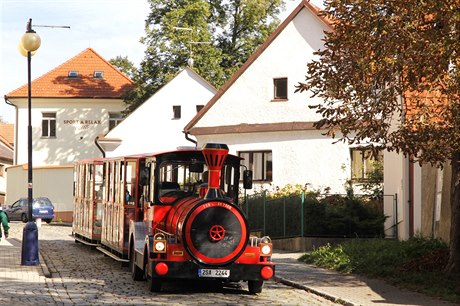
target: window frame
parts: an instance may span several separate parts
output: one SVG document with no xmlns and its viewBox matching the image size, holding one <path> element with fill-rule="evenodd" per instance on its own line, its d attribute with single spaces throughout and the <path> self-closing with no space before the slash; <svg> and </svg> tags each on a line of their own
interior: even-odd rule
<svg viewBox="0 0 460 306">
<path fill-rule="evenodd" d="M 372 164 L 377 161 L 382 160 L 383 162 L 383 150 L 379 150 L 377 160 L 373 155 L 371 150 L 367 147 L 355 147 L 350 149 L 350 173 L 352 182 L 357 183 L 366 183 L 369 179 L 369 174 L 376 168 Z M 356 156 L 355 152 L 359 152 L 359 160 L 356 160 Z M 359 175 L 356 175 L 359 170 Z"/>
<path fill-rule="evenodd" d="M 273 101 L 287 101 L 288 99 L 288 78 L 286 77 L 280 77 L 278 78 L 273 78 Z"/>
<path fill-rule="evenodd" d="M 110 131 L 114 128 L 124 120 L 123 116 L 121 112 L 109 112 L 109 131 Z M 112 124 L 112 123 L 114 123 L 113 127 Z"/>
<path fill-rule="evenodd" d="M 244 158 L 242 161 L 242 165 L 246 166 L 248 170 L 253 170 L 253 181 L 255 182 L 268 183 L 273 181 L 273 154 L 272 150 L 254 150 L 252 151 L 238 151 L 237 154 L 239 157 Z M 261 160 L 259 161 L 261 169 L 257 173 L 258 169 L 255 169 L 255 161 L 258 161 L 254 157 L 255 154 L 260 155 Z M 245 155 L 249 154 L 248 160 L 246 160 Z M 242 180 L 242 175 L 240 178 L 240 183 Z"/>
<path fill-rule="evenodd" d="M 176 120 L 181 119 L 181 106 L 179 105 L 173 105 L 173 118 L 171 119 Z"/>
<path fill-rule="evenodd" d="M 42 112 L 41 134 L 41 138 L 56 138 L 57 132 L 57 113 L 55 112 Z M 46 134 L 44 127 L 46 122 Z"/>
</svg>

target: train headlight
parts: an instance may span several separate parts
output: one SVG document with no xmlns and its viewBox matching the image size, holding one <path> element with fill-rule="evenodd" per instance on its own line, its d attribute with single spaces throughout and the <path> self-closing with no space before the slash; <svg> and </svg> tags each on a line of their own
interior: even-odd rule
<svg viewBox="0 0 460 306">
<path fill-rule="evenodd" d="M 272 245 L 270 237 L 266 236 L 265 236 L 260 239 L 260 241 L 259 246 L 261 254 L 261 256 L 271 256 L 272 254 Z"/>
<path fill-rule="evenodd" d="M 271 256 L 272 254 L 272 245 L 270 244 L 262 244 L 260 245 L 261 255 L 264 256 Z"/>
<path fill-rule="evenodd" d="M 165 235 L 162 233 L 157 233 L 156 235 L 155 233 L 153 244 L 154 253 L 165 253 L 166 251 L 166 247 L 167 245 Z"/>
</svg>

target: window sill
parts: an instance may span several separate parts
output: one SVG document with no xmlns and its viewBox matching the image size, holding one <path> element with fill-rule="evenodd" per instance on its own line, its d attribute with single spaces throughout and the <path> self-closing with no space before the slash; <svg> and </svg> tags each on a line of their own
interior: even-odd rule
<svg viewBox="0 0 460 306">
<path fill-rule="evenodd" d="M 271 102 L 286 102 L 290 100 L 287 98 L 274 98 L 276 99 L 272 99 Z"/>
<path fill-rule="evenodd" d="M 41 136 L 40 139 L 55 139 L 58 137 L 54 136 Z"/>
</svg>

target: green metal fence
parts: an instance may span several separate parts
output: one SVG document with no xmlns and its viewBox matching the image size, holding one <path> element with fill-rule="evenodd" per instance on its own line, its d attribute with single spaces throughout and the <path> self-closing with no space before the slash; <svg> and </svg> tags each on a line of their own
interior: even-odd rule
<svg viewBox="0 0 460 306">
<path fill-rule="evenodd" d="M 317 201 L 332 199 L 333 202 L 334 197 L 343 197 L 346 195 L 323 195 L 313 198 L 311 194 L 302 193 L 298 195 L 273 199 L 268 197 L 266 192 L 249 195 L 242 206 L 242 208 L 248 219 L 250 231 L 258 235 L 268 235 L 273 238 L 304 237 L 304 236 L 327 237 L 325 236 L 334 237 L 341 236 L 337 234 L 328 234 L 328 230 L 323 228 L 322 220 L 318 220 L 318 210 L 324 209 Z M 397 238 L 396 225 L 396 219 L 397 212 L 393 212 L 393 233 L 392 236 Z M 378 202 L 374 202 L 373 206 L 377 206 L 383 216 L 383 197 Z M 338 217 L 337 224 L 346 227 L 347 221 L 351 224 L 353 220 L 343 220 Z M 393 211 L 396 207 L 396 196 L 390 195 L 384 197 L 393 197 Z M 369 196 L 359 195 L 354 195 L 354 198 L 364 198 Z M 367 220 L 359 220 L 365 225 Z M 328 205 L 335 205 L 330 200 Z M 372 220 L 369 220 L 367 224 L 371 224 Z"/>
</svg>

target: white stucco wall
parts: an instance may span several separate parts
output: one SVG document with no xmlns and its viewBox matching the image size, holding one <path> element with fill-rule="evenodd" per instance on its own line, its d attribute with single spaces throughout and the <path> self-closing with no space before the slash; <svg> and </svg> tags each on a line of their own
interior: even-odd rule
<svg viewBox="0 0 460 306">
<path fill-rule="evenodd" d="M 317 98 L 312 99 L 308 93 L 294 94 L 296 84 L 304 81 L 307 70 L 306 64 L 314 58 L 313 52 L 323 47 L 322 41 L 323 31 L 327 29 L 326 25 L 316 16 L 304 8 L 295 18 L 233 84 L 196 125 L 196 127 L 205 127 L 218 125 L 229 125 L 241 123 L 263 123 L 305 121 L 315 121 L 319 119 L 319 115 L 309 109 L 308 105 L 320 104 L 322 100 Z M 278 102 L 273 102 L 273 78 L 288 77 L 288 101 Z"/>
<path fill-rule="evenodd" d="M 197 113 L 197 105 L 205 105 L 212 97 L 217 90 L 213 87 L 189 68 L 185 68 L 177 76 L 164 86 L 154 95 L 141 105 L 120 124 L 107 134 L 105 138 L 116 138 L 121 139 L 121 143 L 115 150 L 106 152 L 106 156 L 110 157 L 155 152 L 175 149 L 179 146 L 191 146 L 194 144 L 186 139 L 182 129 Z M 181 106 L 181 119 L 173 119 L 173 106 Z"/>
<path fill-rule="evenodd" d="M 241 151 L 268 150 L 272 151 L 273 163 L 273 179 L 271 186 L 263 185 L 264 188 L 284 187 L 288 184 L 309 184 L 309 190 L 319 190 L 324 191 L 324 188 L 329 187 L 331 193 L 345 193 L 344 184 L 350 176 L 350 155 L 348 146 L 341 144 L 332 144 L 332 140 L 321 135 L 316 131 L 300 131 L 294 132 L 252 133 L 247 133 L 235 135 L 214 135 L 198 137 L 200 147 L 204 144 L 210 142 L 226 143 L 229 147 L 230 153 L 235 154 Z M 261 185 L 255 184 L 252 192 L 260 190 Z"/>
<path fill-rule="evenodd" d="M 122 111 L 125 108 L 124 101 L 117 99 L 32 99 L 32 118 L 33 166 L 72 164 L 75 160 L 92 157 L 101 156 L 101 153 L 94 144 L 94 140 L 97 135 L 107 133 L 109 129 L 109 112 L 117 113 Z M 22 99 L 12 102 L 18 105 L 17 137 L 17 164 L 24 164 L 28 162 L 27 151 L 27 135 L 28 119 L 27 100 Z M 42 112 L 56 112 L 56 138 L 42 138 Z"/>
<path fill-rule="evenodd" d="M 41 167 L 33 168 L 33 197 L 45 196 L 49 198 L 53 203 L 57 212 L 69 212 L 73 211 L 73 166 L 50 167 Z M 28 196 L 28 172 L 26 166 L 14 166 L 9 168 L 8 169 L 8 177 L 6 204 L 10 205 L 20 198 Z"/>
<path fill-rule="evenodd" d="M 206 127 L 245 124 L 267 124 L 285 122 L 314 122 L 321 118 L 308 105 L 320 104 L 323 100 L 316 98 L 311 98 L 309 93 L 294 94 L 296 84 L 305 80 L 306 66 L 314 57 L 313 52 L 323 47 L 323 31 L 329 28 L 315 15 L 305 8 L 284 28 L 284 29 L 224 93 L 194 127 Z M 197 135 L 196 137 L 200 146 L 207 142 L 220 142 L 229 144 L 230 152 L 235 154 L 239 151 L 271 150 L 273 161 L 273 176 L 272 187 L 276 186 L 283 187 L 288 184 L 310 184 L 310 188 L 315 190 L 329 187 L 333 193 L 345 193 L 344 184 L 351 175 L 349 146 L 342 143 L 333 144 L 334 140 L 321 135 L 325 131 L 313 130 L 289 131 L 208 135 Z M 288 77 L 288 101 L 273 101 L 273 78 Z"/>
</svg>

